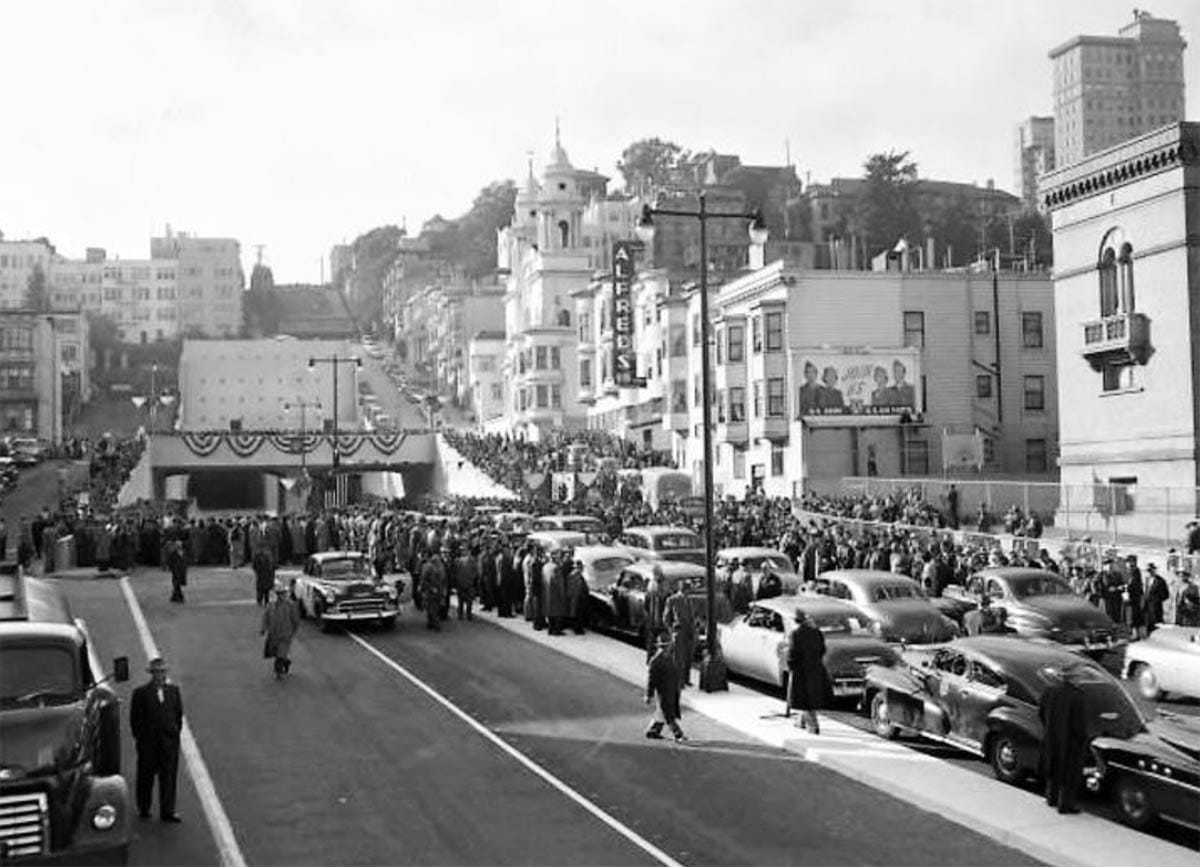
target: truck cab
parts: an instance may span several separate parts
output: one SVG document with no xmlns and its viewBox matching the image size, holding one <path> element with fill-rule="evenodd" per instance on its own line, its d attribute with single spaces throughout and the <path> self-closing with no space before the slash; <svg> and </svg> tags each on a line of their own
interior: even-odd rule
<svg viewBox="0 0 1200 867">
<path fill-rule="evenodd" d="M 112 675 L 105 676 L 83 621 L 72 616 L 65 598 L 54 582 L 17 575 L 0 575 L 0 789 L 0 862 L 7 864 L 75 863 L 125 863 L 131 834 L 131 799 L 121 769 L 120 700 L 109 682 L 128 680 L 128 659 L 116 658 Z"/>
</svg>

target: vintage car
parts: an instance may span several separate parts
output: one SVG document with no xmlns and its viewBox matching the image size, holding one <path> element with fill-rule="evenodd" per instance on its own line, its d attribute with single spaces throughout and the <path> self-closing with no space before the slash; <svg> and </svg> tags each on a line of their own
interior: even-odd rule
<svg viewBox="0 0 1200 867">
<path fill-rule="evenodd" d="M 662 525 L 647 525 L 627 527 L 616 542 L 636 558 L 644 560 L 679 561 L 691 563 L 702 566 L 705 564 L 706 552 L 703 539 L 687 527 Z"/>
<path fill-rule="evenodd" d="M 590 590 L 607 593 L 609 588 L 615 582 L 621 571 L 635 561 L 624 549 L 609 545 L 584 545 L 574 549 L 574 560 L 582 564 L 585 581 Z"/>
<path fill-rule="evenodd" d="M 596 517 L 584 515 L 542 515 L 533 521 L 531 530 L 534 532 L 548 530 L 558 530 L 573 531 L 586 534 L 598 538 L 606 534 L 604 524 Z"/>
<path fill-rule="evenodd" d="M 356 551 L 327 551 L 309 556 L 299 574 L 280 573 L 278 580 L 291 582 L 292 591 L 298 603 L 301 617 L 314 619 L 323 631 L 328 631 L 334 626 L 366 621 L 388 628 L 394 627 L 399 611 L 402 583 L 377 580 L 366 555 Z"/>
<path fill-rule="evenodd" d="M 1161 713 L 1158 718 L 1149 720 L 1144 730 L 1126 738 L 1098 737 L 1091 742 L 1091 750 L 1096 763 L 1087 780 L 1089 789 L 1111 793 L 1120 819 L 1125 823 L 1140 830 L 1147 830 L 1159 819 L 1200 832 L 1200 728 L 1196 721 Z"/>
<path fill-rule="evenodd" d="M 674 592 L 676 586 L 681 583 L 691 602 L 696 618 L 698 635 L 702 636 L 706 630 L 706 573 L 704 567 L 688 562 L 639 560 L 622 569 L 614 582 L 605 589 L 592 589 L 590 593 L 590 610 L 593 624 L 599 628 L 635 637 L 644 644 L 648 627 L 648 593 L 656 580 L 660 582 L 659 593 L 664 597 Z M 728 622 L 733 616 L 732 607 L 723 593 L 718 591 L 716 595 L 717 622 Z"/>
<path fill-rule="evenodd" d="M 1117 625 L 1102 611 L 1074 591 L 1066 580 L 1053 572 L 1025 567 L 990 567 L 977 572 L 969 578 L 966 585 L 951 585 L 942 592 L 945 597 L 962 599 L 976 604 L 985 592 L 990 598 L 993 606 L 1003 608 L 1007 615 L 1005 625 L 1021 636 L 1043 638 L 1065 645 L 1098 659 L 1115 658 L 1127 640 L 1125 630 Z"/>
<path fill-rule="evenodd" d="M 826 572 L 818 576 L 812 589 L 804 591 L 841 599 L 853 604 L 869 618 L 871 631 L 886 641 L 924 644 L 948 641 L 959 633 L 959 627 L 935 607 L 916 580 L 895 573 L 861 569 L 846 569 Z"/>
<path fill-rule="evenodd" d="M 752 604 L 748 613 L 718 627 L 722 652 L 729 671 L 783 687 L 788 674 L 787 661 L 788 638 L 795 627 L 795 612 L 802 609 L 823 633 L 827 645 L 824 661 L 835 696 L 861 695 L 863 689 L 866 665 L 871 664 L 891 664 L 897 659 L 896 650 L 868 632 L 865 618 L 854 606 L 840 600 L 825 597 L 788 595 L 760 601 Z"/>
<path fill-rule="evenodd" d="M 960 639 L 943 645 L 905 649 L 897 666 L 868 666 L 863 706 L 869 709 L 873 730 L 884 739 L 904 733 L 941 742 L 988 760 L 997 779 L 1016 784 L 1037 773 L 1042 730 L 1037 702 L 1058 671 L 1071 666 L 1086 695 L 1089 730 L 1095 734 L 1126 738 L 1144 729 L 1142 714 L 1117 679 L 1096 662 L 1045 641 L 1028 641 L 1016 636 L 983 635 Z"/>
<path fill-rule="evenodd" d="M 720 549 L 716 555 L 716 567 L 719 573 L 729 574 L 733 560 L 737 560 L 751 572 L 754 592 L 757 596 L 759 581 L 768 571 L 779 578 L 782 594 L 794 594 L 800 589 L 801 579 L 787 555 L 779 550 L 763 547 L 731 547 Z"/>
<path fill-rule="evenodd" d="M 527 512 L 513 511 L 503 511 L 492 514 L 492 519 L 496 529 L 501 532 L 513 535 L 525 535 L 530 532 L 535 517 Z"/>
<path fill-rule="evenodd" d="M 1165 692 L 1200 699 L 1200 628 L 1163 625 L 1156 628 L 1147 638 L 1128 644 L 1125 650 L 1124 676 L 1135 682 L 1140 693 L 1147 699 L 1156 700 Z"/>
<path fill-rule="evenodd" d="M 536 545 L 546 552 L 576 548 L 581 546 L 598 543 L 599 537 L 582 532 L 563 530 L 544 530 L 531 532 L 526 537 L 527 543 Z"/>
</svg>

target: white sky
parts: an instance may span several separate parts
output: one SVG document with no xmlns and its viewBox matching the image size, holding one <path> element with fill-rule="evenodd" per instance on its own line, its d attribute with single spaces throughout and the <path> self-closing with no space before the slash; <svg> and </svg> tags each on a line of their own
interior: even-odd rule
<svg viewBox="0 0 1200 867">
<path fill-rule="evenodd" d="M 247 267 L 260 243 L 278 282 L 316 281 L 330 245 L 406 216 L 411 231 L 435 213 L 458 217 L 488 181 L 523 177 L 529 150 L 539 173 L 552 145 L 555 115 L 561 116 L 563 143 L 575 165 L 613 175 L 621 150 L 635 139 L 657 135 L 694 150 L 714 148 L 756 164 L 783 164 L 785 138 L 802 177 L 857 176 L 869 152 L 909 149 L 924 176 L 1012 187 L 1013 127 L 1023 116 L 1052 113 L 1049 49 L 1077 34 L 1113 34 L 1133 17 L 1129 0 L 629 0 L 26 0 L 0 0 L 0 227 L 9 239 L 46 235 L 71 258 L 96 245 L 125 258 L 147 258 L 150 237 L 165 227 L 241 240 Z M 1179 21 L 1192 47 L 1185 53 L 1187 81 L 1200 88 L 1200 1 L 1154 0 L 1150 12 Z M 1187 118 L 1196 119 L 1196 97 L 1190 94 Z"/>
</svg>

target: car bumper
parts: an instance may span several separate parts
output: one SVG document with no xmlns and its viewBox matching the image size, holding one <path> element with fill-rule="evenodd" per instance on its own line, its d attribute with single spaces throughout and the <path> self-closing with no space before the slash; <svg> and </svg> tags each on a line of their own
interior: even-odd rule
<svg viewBox="0 0 1200 867">
<path fill-rule="evenodd" d="M 838 678 L 833 681 L 832 688 L 832 693 L 834 697 L 841 697 L 860 696 L 864 693 L 865 683 L 865 678 Z"/>
<path fill-rule="evenodd" d="M 398 608 L 387 608 L 387 609 L 356 611 L 341 611 L 328 610 L 322 613 L 322 619 L 331 622 L 346 622 L 389 619 L 398 616 Z"/>
</svg>

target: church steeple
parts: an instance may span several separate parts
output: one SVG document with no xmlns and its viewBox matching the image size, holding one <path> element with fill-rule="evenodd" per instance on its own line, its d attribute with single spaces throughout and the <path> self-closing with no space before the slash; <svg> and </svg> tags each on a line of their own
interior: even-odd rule
<svg viewBox="0 0 1200 867">
<path fill-rule="evenodd" d="M 551 154 L 547 170 L 562 169 L 569 170 L 573 168 L 570 162 L 567 154 L 561 143 L 561 135 L 559 119 L 556 115 L 555 122 L 555 144 Z"/>
</svg>

